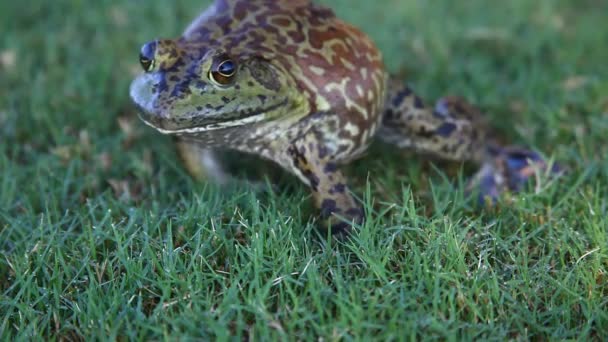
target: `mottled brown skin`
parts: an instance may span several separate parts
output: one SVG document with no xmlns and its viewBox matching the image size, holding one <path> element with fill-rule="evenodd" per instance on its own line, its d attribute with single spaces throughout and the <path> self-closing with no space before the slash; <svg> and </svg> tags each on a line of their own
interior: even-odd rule
<svg viewBox="0 0 608 342">
<path fill-rule="evenodd" d="M 174 40 L 155 40 L 143 46 L 140 63 L 146 72 L 134 80 L 131 86 L 131 97 L 140 109 L 142 121 L 164 133 L 177 136 L 179 150 L 189 171 L 198 178 L 210 178 L 223 184 L 228 179 L 216 157 L 218 148 L 238 150 L 272 160 L 299 178 L 311 188 L 315 204 L 335 232 L 341 232 L 364 219 L 361 208 L 348 189 L 347 181 L 339 166 L 361 155 L 376 135 L 388 143 L 453 160 L 472 160 L 483 164 L 482 171 L 476 178 L 483 187 L 481 193 L 495 197 L 503 190 L 516 187 L 504 180 L 520 172 L 520 168 L 497 167 L 512 156 L 492 142 L 476 108 L 451 97 L 439 101 L 434 109 L 426 106 L 405 84 L 389 79 L 383 64 L 381 54 L 371 40 L 359 30 L 335 17 L 332 11 L 305 0 L 216 0 L 214 4 L 188 27 L 182 36 Z M 542 163 L 534 153 L 518 151 L 518 155 Z"/>
</svg>

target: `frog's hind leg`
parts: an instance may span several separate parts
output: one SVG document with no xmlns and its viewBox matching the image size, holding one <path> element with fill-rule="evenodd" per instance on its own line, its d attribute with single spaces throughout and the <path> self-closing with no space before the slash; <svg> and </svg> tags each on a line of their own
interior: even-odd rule
<svg viewBox="0 0 608 342">
<path fill-rule="evenodd" d="M 453 106 L 437 106 L 438 111 L 429 107 L 407 86 L 395 81 L 391 81 L 382 121 L 382 125 L 378 136 L 384 141 L 396 145 L 401 148 L 411 149 L 424 153 L 428 153 L 444 159 L 453 160 L 471 160 L 478 161 L 484 158 L 485 149 L 479 147 L 486 139 L 487 130 L 479 114 L 472 110 L 453 113 Z"/>
<path fill-rule="evenodd" d="M 480 171 L 474 176 L 467 188 L 471 190 L 478 189 L 479 199 L 483 203 L 488 196 L 493 202 L 506 190 L 519 191 L 538 168 L 546 169 L 547 165 L 539 154 L 524 148 L 504 147 L 495 141 L 480 111 L 460 98 L 454 97 L 447 97 L 439 100 L 433 109 L 429 107 L 403 83 L 391 81 L 384 114 L 382 127 L 378 135 L 384 141 L 395 145 L 450 160 L 475 162 L 481 165 Z M 558 168 L 553 168 L 551 172 L 558 172 Z"/>
</svg>

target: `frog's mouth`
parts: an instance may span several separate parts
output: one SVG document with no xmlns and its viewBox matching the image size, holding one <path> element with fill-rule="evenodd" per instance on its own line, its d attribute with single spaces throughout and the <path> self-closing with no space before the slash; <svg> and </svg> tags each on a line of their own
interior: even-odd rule
<svg viewBox="0 0 608 342">
<path fill-rule="evenodd" d="M 286 105 L 287 100 L 268 107 L 257 110 L 239 114 L 225 116 L 224 118 L 200 118 L 196 116 L 180 120 L 176 120 L 159 115 L 148 111 L 137 103 L 139 110 L 139 117 L 145 124 L 155 129 L 161 133 L 169 135 L 184 134 L 193 134 L 236 127 L 243 126 L 248 126 L 265 121 L 271 117 L 269 114 Z"/>
<path fill-rule="evenodd" d="M 161 133 L 169 135 L 172 134 L 191 134 L 211 131 L 252 124 L 264 121 L 266 117 L 266 111 L 256 115 L 246 117 L 242 119 L 229 121 L 218 121 L 198 126 L 176 129 L 166 129 L 155 123 L 150 122 L 145 116 L 140 113 L 139 117 L 145 124 L 155 129 Z"/>
</svg>

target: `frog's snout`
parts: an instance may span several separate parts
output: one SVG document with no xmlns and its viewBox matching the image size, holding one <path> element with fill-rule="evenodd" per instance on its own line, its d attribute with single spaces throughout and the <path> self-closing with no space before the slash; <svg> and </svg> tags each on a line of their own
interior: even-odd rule
<svg viewBox="0 0 608 342">
<path fill-rule="evenodd" d="M 181 51 L 173 40 L 156 40 L 145 43 L 141 48 L 139 58 L 140 65 L 145 72 L 150 72 L 162 70 L 167 70 L 174 66 L 175 64 L 181 56 Z"/>
</svg>

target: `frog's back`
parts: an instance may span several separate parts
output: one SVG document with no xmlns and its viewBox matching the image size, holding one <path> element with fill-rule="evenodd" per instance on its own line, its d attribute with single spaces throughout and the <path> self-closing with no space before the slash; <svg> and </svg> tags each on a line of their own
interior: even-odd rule
<svg viewBox="0 0 608 342">
<path fill-rule="evenodd" d="M 367 140 L 377 128 L 379 115 L 384 103 L 384 91 L 386 80 L 381 54 L 371 40 L 359 30 L 337 18 L 330 9 L 314 4 L 308 0 L 216 0 L 212 6 L 189 26 L 182 39 L 187 44 L 221 47 L 229 54 L 238 59 L 257 56 L 273 61 L 294 79 L 300 92 L 306 95 L 311 113 L 323 112 L 335 114 L 340 118 L 342 128 L 348 125 L 352 140 Z M 366 141 L 356 141 L 356 146 Z"/>
</svg>

